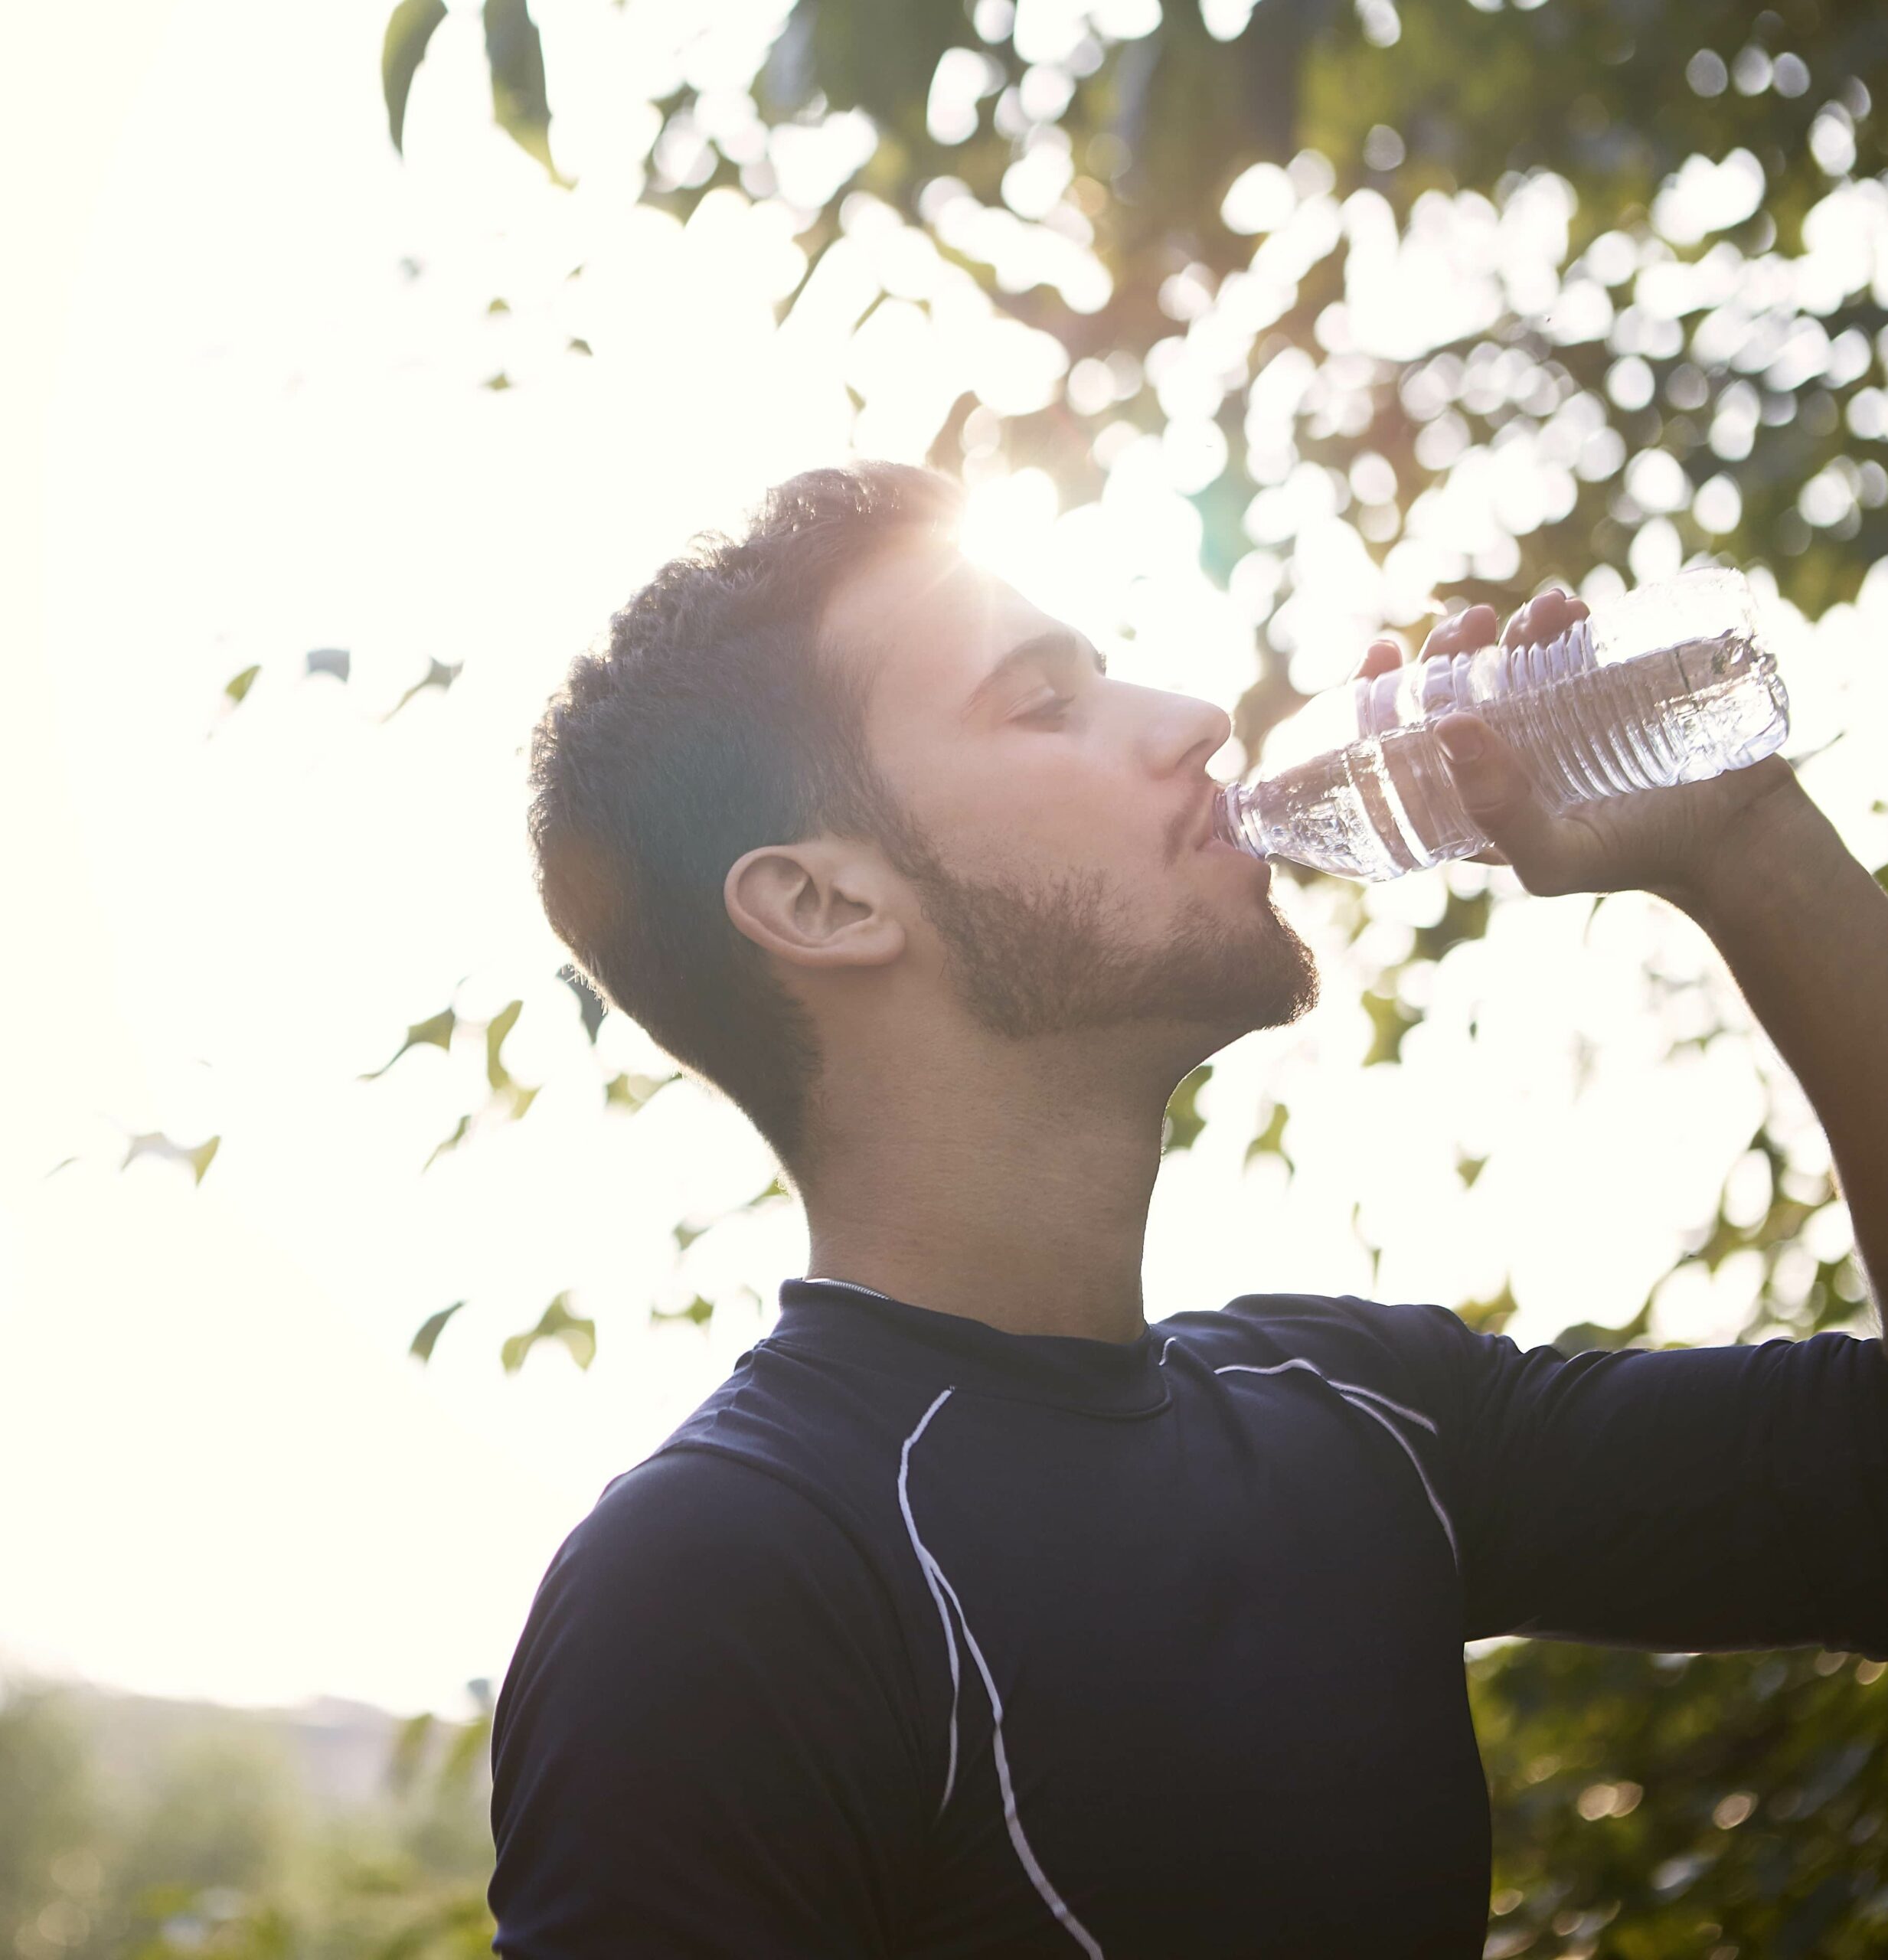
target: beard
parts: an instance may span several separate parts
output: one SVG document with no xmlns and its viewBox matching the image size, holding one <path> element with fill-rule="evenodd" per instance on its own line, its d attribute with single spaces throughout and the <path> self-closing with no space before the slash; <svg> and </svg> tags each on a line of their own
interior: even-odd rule
<svg viewBox="0 0 1888 1960">
<path fill-rule="evenodd" d="M 1134 936 L 1132 907 L 1111 897 L 1108 880 L 1099 871 L 1062 875 L 1036 884 L 1003 876 L 979 879 L 952 873 L 929 851 L 920 850 L 898 867 L 917 889 L 923 910 L 944 942 L 948 972 L 967 1010 L 987 1031 L 1015 1040 L 1146 1021 L 1204 1024 L 1230 1040 L 1252 1030 L 1283 1026 L 1298 1018 L 1317 1001 L 1317 969 L 1310 949 L 1267 900 L 1236 925 L 1196 897 L 1187 897 L 1174 923 L 1157 944 Z"/>
</svg>

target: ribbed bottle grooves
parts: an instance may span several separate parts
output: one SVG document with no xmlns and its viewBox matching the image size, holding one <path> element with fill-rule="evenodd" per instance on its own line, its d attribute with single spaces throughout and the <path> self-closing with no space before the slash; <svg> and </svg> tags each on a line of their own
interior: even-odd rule
<svg viewBox="0 0 1888 1960">
<path fill-rule="evenodd" d="M 1638 662 L 1577 672 L 1544 683 L 1530 683 L 1511 668 L 1511 694 L 1481 702 L 1475 710 L 1529 758 L 1543 792 L 1558 806 L 1673 784 L 1682 778 L 1683 763 L 1673 722 L 1674 703 L 1663 697 L 1649 672 Z"/>
</svg>

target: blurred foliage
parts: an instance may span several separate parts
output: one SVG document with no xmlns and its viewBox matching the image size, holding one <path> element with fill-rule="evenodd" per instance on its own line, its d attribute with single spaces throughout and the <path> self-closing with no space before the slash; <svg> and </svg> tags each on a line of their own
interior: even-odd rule
<svg viewBox="0 0 1888 1960">
<path fill-rule="evenodd" d="M 1213 1075 L 1213 1064 L 1205 1063 L 1191 1072 L 1174 1089 L 1167 1105 L 1163 1122 L 1163 1152 L 1189 1150 L 1204 1129 L 1207 1119 L 1197 1109 L 1197 1093 Z"/>
<path fill-rule="evenodd" d="M 192 1171 L 194 1181 L 199 1184 L 219 1150 L 221 1138 L 214 1135 L 194 1146 L 185 1146 L 161 1132 L 151 1132 L 132 1136 L 120 1168 L 142 1157 L 152 1156 L 188 1165 Z"/>
<path fill-rule="evenodd" d="M 1099 496 L 1112 460 L 1137 435 L 1158 436 L 1200 521 L 1200 564 L 1253 622 L 1255 668 L 1234 721 L 1248 755 L 1302 696 L 1292 673 L 1305 598 L 1353 564 L 1419 598 L 1392 621 L 1419 632 L 1427 597 L 1511 609 L 1548 579 L 1651 578 L 1703 554 L 1761 568 L 1809 619 L 1850 598 L 1888 544 L 1888 265 L 1870 243 L 1883 202 L 1888 10 L 1831 0 L 786 0 L 744 89 L 684 46 L 648 80 L 656 118 L 642 198 L 684 217 L 714 191 L 789 202 L 809 282 L 835 244 L 914 233 L 1011 318 L 1054 338 L 1066 361 L 1052 401 L 1018 414 L 964 395 L 941 422 L 929 459 L 975 482 L 1036 465 L 1053 476 L 1065 510 Z M 1664 1657 L 1520 1642 L 1475 1656 L 1470 1677 L 1494 1801 L 1498 1863 L 1489 1955 L 1860 1955 L 1888 1951 L 1880 1668 L 1836 1655 Z M 1837 1194 L 1788 1146 L 1772 1106 L 1715 1217 L 1684 1256 L 1712 1272 L 1734 1259 L 1757 1275 L 1746 1339 L 1865 1323 L 1860 1273 L 1817 1228 Z M 1368 1066 L 1394 1067 L 1424 1015 L 1420 977 L 1488 930 L 1496 903 L 1486 880 L 1451 873 L 1441 916 L 1367 969 Z M 486 0 L 497 119 L 557 179 L 556 76 L 522 0 Z M 387 28 L 384 93 L 397 145 L 413 76 L 443 8 L 402 0 Z M 870 125 L 861 161 L 797 204 L 792 156 L 851 114 Z M 1166 1114 L 1164 1147 L 1193 1146 L 1209 1064 L 1181 1084 Z M 1246 1156 L 1293 1168 L 1286 1105 L 1262 1106 Z M 1452 288 L 1446 334 L 1422 341 L 1399 282 Z M 1566 1349 L 1649 1339 L 1651 1296 L 1623 1325 L 1569 1328 Z M 632 1115 L 670 1080 L 616 1073 L 603 1109 Z M 1472 1325 L 1498 1331 L 1517 1311 L 1506 1284 L 1492 1298 L 1455 1303 Z M 452 1042 L 452 1009 L 409 1029 L 406 1044 Z M 1354 942 L 1373 923 L 1360 893 L 1335 905 Z M 1488 1158 L 1458 1148 L 1456 1174 L 1472 1187 Z M 593 1044 L 602 1008 L 571 978 Z M 670 1318 L 706 1320 L 714 1305 L 699 1294 Z M 678 1257 L 711 1223 L 676 1227 Z M 1709 1044 L 1714 1021 L 1671 1044 Z"/>
<path fill-rule="evenodd" d="M 400 0 L 389 20 L 384 38 L 382 63 L 383 94 L 387 106 L 390 138 L 397 150 L 402 146 L 407 103 L 413 79 L 433 31 L 447 17 L 444 0 Z"/>
<path fill-rule="evenodd" d="M 533 1348 L 541 1341 L 555 1341 L 563 1345 L 580 1369 L 587 1370 L 596 1355 L 595 1321 L 573 1315 L 568 1309 L 569 1294 L 561 1292 L 550 1302 L 536 1326 L 505 1341 L 501 1350 L 501 1364 L 508 1374 L 519 1370 Z"/>
<path fill-rule="evenodd" d="M 1648 522 L 1674 527 L 1677 547 L 1772 567 L 1784 592 L 1812 616 L 1854 591 L 1888 538 L 1887 410 L 1874 343 L 1884 324 L 1881 283 L 1852 224 L 1886 162 L 1876 103 L 1888 82 L 1888 14 L 1809 0 L 1759 10 L 1730 0 L 1546 0 L 1530 8 L 1462 0 L 1271 0 L 1076 5 L 910 0 L 893 33 L 861 0 L 799 0 L 736 113 L 683 80 L 665 93 L 644 198 L 684 216 L 717 188 L 773 195 L 781 142 L 756 155 L 753 129 L 799 131 L 850 110 L 870 117 L 876 147 L 818 207 L 796 210 L 809 281 L 825 249 L 888 208 L 977 276 L 995 304 L 1060 341 L 1074 369 L 1060 398 L 1000 428 L 960 402 L 933 458 L 944 468 L 1045 466 L 1071 504 L 1098 495 L 1106 474 L 1095 439 L 1117 421 L 1157 434 L 1175 420 L 1217 426 L 1227 461 L 1193 491 L 1204 526 L 1202 563 L 1223 581 L 1256 542 L 1282 557 L 1259 632 L 1259 674 L 1236 717 L 1247 750 L 1298 698 L 1290 681 L 1292 511 L 1262 493 L 1321 472 L 1328 499 L 1382 561 L 1427 501 L 1478 479 L 1494 452 L 1531 445 L 1553 488 L 1480 550 L 1444 554 L 1439 592 L 1510 607 L 1547 578 L 1625 564 Z M 1472 328 L 1422 348 L 1387 349 L 1380 320 L 1364 332 L 1354 273 L 1387 227 L 1402 247 L 1521 224 L 1522 201 L 1543 187 L 1564 197 L 1565 245 L 1549 280 L 1510 251 Z M 521 6 L 490 1 L 508 49 L 537 39 Z M 537 122 L 501 122 L 541 157 Z M 388 47 L 410 31 L 410 0 L 389 21 Z M 388 80 L 389 117 L 403 113 L 404 82 Z"/>
<path fill-rule="evenodd" d="M 371 1717 L 374 1732 L 392 1730 L 381 1789 L 365 1802 L 317 1789 L 296 1766 L 282 1719 L 17 1683 L 0 1691 L 0 1951 L 24 1960 L 466 1960 L 488 1953 L 492 1929 L 483 1897 L 492 1860 L 486 1808 L 488 1717 L 462 1726 Z"/>
<path fill-rule="evenodd" d="M 1507 1644 L 1470 1662 L 1471 1691 L 1495 1817 L 1495 1865 L 1488 1960 L 1515 1955 L 1609 1955 L 1609 1960 L 1663 1960 L 1676 1955 L 1759 1956 L 1768 1960 L 1863 1960 L 1888 1950 L 1888 1692 L 1883 1664 L 1834 1654 L 1661 1656 L 1547 1642 Z"/>
</svg>

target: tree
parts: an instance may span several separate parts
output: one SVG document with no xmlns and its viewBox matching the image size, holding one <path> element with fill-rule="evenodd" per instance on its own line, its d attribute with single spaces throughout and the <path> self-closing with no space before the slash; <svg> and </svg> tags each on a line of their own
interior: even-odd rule
<svg viewBox="0 0 1888 1960">
<path fill-rule="evenodd" d="M 682 47 L 652 80 L 645 202 L 684 217 L 717 195 L 782 204 L 808 270 L 778 310 L 788 320 L 827 254 L 850 245 L 875 269 L 880 308 L 931 303 L 899 281 L 897 253 L 929 250 L 1005 319 L 1052 345 L 1060 384 L 1027 408 L 962 390 L 937 420 L 929 459 L 972 480 L 1040 468 L 1070 506 L 1094 501 L 1124 455 L 1149 453 L 1195 515 L 1200 561 L 1250 622 L 1254 666 L 1234 720 L 1249 755 L 1309 688 L 1333 613 L 1419 628 L 1436 593 L 1508 609 L 1551 576 L 1578 579 L 1591 596 L 1720 554 L 1824 626 L 1887 612 L 1888 185 L 1879 100 L 1888 86 L 1888 15 L 1801 0 L 1754 13 L 1727 0 L 911 0 L 892 15 L 855 0 L 798 0 L 755 36 L 746 87 Z M 1834 1656 L 1664 1660 L 1540 1645 L 1499 1648 L 1472 1670 L 1498 1815 L 1494 1954 L 1863 1953 L 1883 1936 L 1882 1810 L 1861 1769 L 1884 1719 L 1877 1671 Z M 1766 1116 L 1681 1266 L 1748 1289 L 1743 1338 L 1867 1322 L 1835 1194 L 1787 1083 L 1758 1056 Z M 1317 887 L 1349 939 L 1373 1029 L 1364 1067 L 1397 1065 L 1453 953 L 1485 935 L 1513 893 L 1468 866 L 1438 875 L 1424 920 L 1374 892 Z M 522 0 L 485 0 L 495 115 L 560 183 L 557 70 Z M 402 0 L 387 24 L 383 79 L 395 145 L 439 0 Z M 1697 1014 L 1667 1018 L 1669 1061 L 1726 1037 L 1723 989 Z M 1570 1328 L 1566 1348 L 1657 1339 L 1661 1281 L 1623 1326 Z M 1295 1174 L 1283 1099 L 1259 1111 L 1248 1155 Z M 1655 1016 L 1696 984 L 1648 949 L 1644 998 Z M 1168 1147 L 1199 1136 L 1207 1064 L 1175 1095 Z M 1455 1304 L 1474 1325 L 1498 1330 L 1515 1306 L 1508 1288 Z M 596 1335 L 557 1296 L 538 1330 L 579 1347 Z M 605 1098 L 633 1111 L 666 1079 L 617 1075 Z M 485 1031 L 494 1098 L 505 1098 L 502 1016 Z M 1472 1187 L 1488 1158 L 1465 1138 L 1457 1172 Z M 407 1037 L 450 1041 L 451 1009 Z"/>
</svg>

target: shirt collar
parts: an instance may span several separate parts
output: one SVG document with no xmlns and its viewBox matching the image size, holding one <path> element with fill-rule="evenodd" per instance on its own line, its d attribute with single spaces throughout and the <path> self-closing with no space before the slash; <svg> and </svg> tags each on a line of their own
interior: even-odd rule
<svg viewBox="0 0 1888 1960">
<path fill-rule="evenodd" d="M 1151 1413 L 1166 1405 L 1166 1383 L 1158 1363 L 1162 1343 L 1150 1328 L 1126 1344 L 1076 1337 L 1013 1334 L 961 1315 L 943 1313 L 899 1301 L 855 1282 L 822 1277 L 786 1279 L 780 1286 L 781 1315 L 768 1341 L 965 1391 L 1117 1416 Z"/>
</svg>

